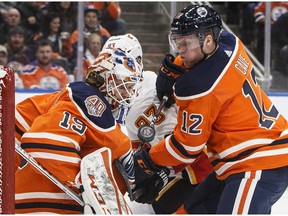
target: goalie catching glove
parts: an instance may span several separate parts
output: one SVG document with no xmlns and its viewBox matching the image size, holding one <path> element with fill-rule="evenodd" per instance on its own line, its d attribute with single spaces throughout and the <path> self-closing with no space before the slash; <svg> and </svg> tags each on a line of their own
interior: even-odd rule
<svg viewBox="0 0 288 216">
<path fill-rule="evenodd" d="M 173 86 L 178 78 L 183 74 L 185 73 L 185 70 L 179 66 L 173 63 L 175 59 L 175 57 L 174 56 L 170 54 L 166 54 L 164 59 L 163 57 L 162 62 L 162 63 L 159 70 L 156 82 L 156 86 L 157 96 L 160 101 L 161 101 L 164 96 L 168 97 L 167 103 L 166 101 L 165 105 L 168 108 L 175 103 L 175 101 L 173 97 Z"/>
<path fill-rule="evenodd" d="M 145 150 L 141 152 L 137 150 L 135 154 L 134 153 L 135 175 L 136 182 L 137 188 L 143 189 L 143 194 L 135 200 L 136 202 L 141 203 L 146 203 L 151 204 L 157 197 L 162 188 L 168 183 L 168 179 L 170 172 L 168 168 L 155 165 L 150 157 L 148 152 Z"/>
</svg>

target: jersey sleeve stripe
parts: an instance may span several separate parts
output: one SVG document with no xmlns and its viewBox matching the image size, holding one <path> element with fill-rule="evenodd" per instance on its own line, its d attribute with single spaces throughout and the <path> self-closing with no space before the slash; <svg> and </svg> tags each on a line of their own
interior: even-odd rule
<svg viewBox="0 0 288 216">
<path fill-rule="evenodd" d="M 15 123 L 15 132 L 17 133 L 22 137 L 24 133 Z"/>
<path fill-rule="evenodd" d="M 17 109 L 15 109 L 15 117 L 20 124 L 21 125 L 26 129 L 26 131 L 30 129 L 30 127 L 19 112 L 18 113 Z"/>
<path fill-rule="evenodd" d="M 195 154 L 189 154 L 186 150 L 184 145 L 180 143 L 175 139 L 174 135 L 171 135 L 171 142 L 176 149 L 183 155 L 188 158 L 196 158 L 200 155 L 201 151 L 205 145 L 201 148 L 195 147 L 197 148 L 193 147 L 190 147 L 189 150 L 192 150 L 199 151 Z M 185 147 L 188 148 L 188 146 Z M 199 152 L 200 150 L 200 154 Z"/>
<path fill-rule="evenodd" d="M 249 140 L 245 142 L 238 144 L 229 148 L 224 151 L 223 151 L 218 155 L 220 159 L 222 159 L 236 152 L 244 149 L 250 147 L 248 148 L 253 148 L 253 146 L 255 146 L 254 149 L 257 146 L 261 146 L 269 144 L 274 141 L 272 140 L 274 139 L 252 139 L 254 140 Z"/>
<path fill-rule="evenodd" d="M 288 129 L 284 130 L 280 135 L 280 137 L 284 136 L 288 134 Z"/>
<path fill-rule="evenodd" d="M 81 160 L 80 158 L 72 157 L 65 156 L 51 153 L 37 152 L 29 152 L 30 155 L 34 158 L 49 159 L 54 160 L 61 161 L 69 163 L 73 163 L 78 164 L 82 161 Z"/>
<path fill-rule="evenodd" d="M 247 157 L 237 161 L 225 163 L 225 164 L 214 171 L 220 176 L 221 175 L 227 170 L 234 165 L 238 163 L 240 163 L 257 158 L 266 157 L 280 156 L 283 155 L 288 154 L 288 147 L 286 148 L 276 149 L 272 150 L 270 149 L 266 151 L 257 152 Z M 277 160 L 277 157 L 274 159 Z"/>
<path fill-rule="evenodd" d="M 35 148 L 40 149 L 45 149 L 61 151 L 68 152 L 72 152 L 76 153 L 78 151 L 74 148 L 73 148 L 65 146 L 60 146 L 51 144 L 35 143 L 22 143 L 21 146 L 23 149 L 27 149 L 27 148 L 31 149 Z"/>
<path fill-rule="evenodd" d="M 39 212 L 39 207 L 40 209 L 51 208 L 56 209 L 69 210 L 83 212 L 82 209 L 84 207 L 74 204 L 76 205 L 68 204 L 57 203 L 43 202 L 28 202 L 26 203 L 19 203 L 15 204 L 15 208 L 18 209 L 26 209 L 30 208 L 33 209 L 37 209 Z M 51 212 L 50 213 L 51 215 Z"/>
<path fill-rule="evenodd" d="M 195 161 L 194 157 L 193 159 L 188 159 L 184 158 L 175 152 L 171 146 L 170 147 L 169 137 L 169 135 L 166 139 L 165 137 L 165 146 L 170 155 L 171 155 L 176 159 L 184 163 L 191 163 Z"/>
<path fill-rule="evenodd" d="M 78 143 L 74 140 L 65 136 L 58 135 L 50 133 L 40 132 L 28 132 L 23 135 L 23 138 L 34 138 L 41 139 L 41 138 L 54 140 L 69 143 L 73 143 L 77 151 L 80 151 L 80 147 Z"/>
<path fill-rule="evenodd" d="M 21 193 L 15 194 L 15 198 L 16 200 L 31 199 L 58 199 L 73 200 L 73 198 L 72 198 L 65 193 L 60 193 L 38 192 L 29 192 L 27 193 Z"/>
</svg>

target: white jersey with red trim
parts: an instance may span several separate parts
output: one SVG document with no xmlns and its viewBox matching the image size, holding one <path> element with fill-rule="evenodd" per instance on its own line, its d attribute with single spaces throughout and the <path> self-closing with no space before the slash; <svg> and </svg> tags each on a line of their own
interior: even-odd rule
<svg viewBox="0 0 288 216">
<path fill-rule="evenodd" d="M 157 96 L 156 89 L 156 85 L 155 85 L 157 76 L 154 72 L 150 71 L 145 71 L 143 74 L 144 80 L 143 78 L 142 88 L 134 103 L 130 109 L 128 114 L 126 118 L 126 126 L 129 138 L 130 138 L 132 143 L 133 149 L 137 149 L 140 143 L 141 143 L 137 135 L 139 127 L 144 124 L 145 125 L 149 125 L 159 106 L 160 102 Z M 164 139 L 165 135 L 169 135 L 173 131 L 175 126 L 177 122 L 177 117 L 178 107 L 174 104 L 169 108 L 164 107 L 154 125 L 156 133 L 155 137 L 148 145 L 152 146 Z M 187 166 L 182 173 L 182 177 L 188 180 L 191 184 L 198 184 L 210 173 L 212 169 L 205 152 L 203 153 L 198 161 L 195 165 Z"/>
<path fill-rule="evenodd" d="M 126 118 L 126 123 L 125 123 L 128 133 L 130 139 L 134 142 L 139 141 L 137 134 L 138 128 L 143 124 L 149 125 L 156 112 L 157 108 L 159 107 L 160 103 L 159 99 L 157 98 L 156 89 L 155 85 L 157 76 L 154 72 L 150 71 L 143 71 L 143 78 L 142 87 L 134 103 L 130 109 L 128 114 Z M 164 138 L 164 136 L 172 132 L 174 128 L 176 123 L 177 113 L 178 108 L 174 103 L 168 110 L 165 106 L 163 109 L 155 123 L 155 129 L 157 132 L 154 139 L 150 142 L 151 146 L 157 143 Z"/>
</svg>

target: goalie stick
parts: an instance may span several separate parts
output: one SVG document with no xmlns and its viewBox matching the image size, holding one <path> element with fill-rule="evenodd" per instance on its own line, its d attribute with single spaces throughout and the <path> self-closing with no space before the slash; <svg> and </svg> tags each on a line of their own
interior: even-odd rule
<svg viewBox="0 0 288 216">
<path fill-rule="evenodd" d="M 133 201 L 135 200 L 143 194 L 144 192 L 143 188 L 140 188 L 136 190 L 134 190 L 133 186 L 129 184 L 129 181 L 126 173 L 122 165 L 119 161 L 120 160 L 115 160 L 115 164 L 118 170 L 122 176 L 125 182 L 128 194 L 129 197 L 131 201 Z"/>
<path fill-rule="evenodd" d="M 85 204 L 79 195 L 65 185 L 63 184 L 55 177 L 47 171 L 31 156 L 23 149 L 17 144 L 15 144 L 15 149 L 17 153 L 21 156 L 35 168 L 45 176 L 52 182 L 61 189 L 68 195 L 73 199 L 79 204 L 82 206 L 86 205 Z"/>
</svg>

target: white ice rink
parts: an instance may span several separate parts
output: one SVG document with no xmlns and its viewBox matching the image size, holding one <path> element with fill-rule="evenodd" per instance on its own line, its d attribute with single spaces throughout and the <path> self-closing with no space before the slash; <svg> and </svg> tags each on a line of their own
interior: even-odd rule
<svg viewBox="0 0 288 216">
<path fill-rule="evenodd" d="M 288 215 L 288 190 L 286 190 L 286 191 L 280 199 L 272 208 L 272 212 L 273 216 L 275 214 L 279 215 L 280 214 L 285 215 L 283 214 Z"/>
</svg>

